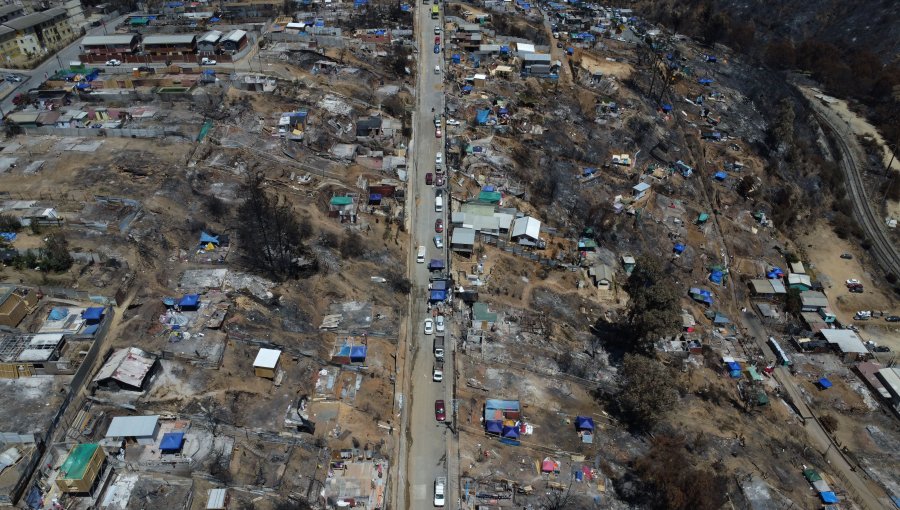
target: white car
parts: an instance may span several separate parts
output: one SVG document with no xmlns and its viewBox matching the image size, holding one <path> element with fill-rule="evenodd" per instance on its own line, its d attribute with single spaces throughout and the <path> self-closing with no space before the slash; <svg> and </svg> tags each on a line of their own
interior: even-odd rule
<svg viewBox="0 0 900 510">
<path fill-rule="evenodd" d="M 436 65 L 434 69 L 434 73 L 436 74 L 440 74 L 440 66 L 438 65 Z"/>
<path fill-rule="evenodd" d="M 434 29 L 434 33 L 436 34 L 440 34 L 441 32 L 441 28 L 438 26 L 437 25 Z"/>
<path fill-rule="evenodd" d="M 105 62 L 106 67 L 107 66 L 119 66 L 123 63 L 119 60 L 115 59 L 111 59 Z"/>
<path fill-rule="evenodd" d="M 435 161 L 436 164 L 442 164 L 443 162 L 443 156 L 441 152 L 437 152 L 436 154 Z"/>
<path fill-rule="evenodd" d="M 845 282 L 847 286 L 854 285 L 858 285 L 862 283 L 857 279 L 849 279 Z"/>
<path fill-rule="evenodd" d="M 424 321 L 424 332 L 426 335 L 430 335 L 434 333 L 434 327 L 432 319 L 429 318 Z"/>
<path fill-rule="evenodd" d="M 200 65 L 217 65 L 217 61 L 215 60 L 204 57 L 204 58 L 201 59 Z"/>
<path fill-rule="evenodd" d="M 441 382 L 443 379 L 443 372 L 442 367 L 435 366 L 433 369 L 433 381 L 436 382 Z"/>
<path fill-rule="evenodd" d="M 460 121 L 451 118 L 446 121 L 447 125 L 454 125 L 452 126 L 460 125 Z"/>
<path fill-rule="evenodd" d="M 438 234 L 434 236 L 434 243 L 437 249 L 442 249 L 444 245 L 442 235 Z"/>
<path fill-rule="evenodd" d="M 444 507 L 445 503 L 446 477 L 440 477 L 435 480 L 434 487 L 434 494 L 433 505 L 436 507 Z"/>
<path fill-rule="evenodd" d="M 445 330 L 445 323 L 444 316 L 440 315 L 436 317 L 435 325 L 437 333 L 438 332 L 444 332 Z"/>
</svg>

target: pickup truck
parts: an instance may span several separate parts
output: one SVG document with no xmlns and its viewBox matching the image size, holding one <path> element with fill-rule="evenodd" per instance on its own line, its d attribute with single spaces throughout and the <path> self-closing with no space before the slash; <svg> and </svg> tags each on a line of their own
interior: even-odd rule
<svg viewBox="0 0 900 510">
<path fill-rule="evenodd" d="M 433 346 L 433 352 L 436 359 L 441 362 L 444 360 L 444 347 L 445 339 L 444 335 L 438 335 L 434 337 Z"/>
<path fill-rule="evenodd" d="M 443 361 L 436 361 L 433 368 L 433 382 L 441 382 L 443 379 Z"/>
<path fill-rule="evenodd" d="M 435 479 L 434 486 L 434 498 L 433 503 L 435 507 L 445 507 L 445 493 L 446 489 L 447 481 L 445 477 L 439 477 Z"/>
</svg>

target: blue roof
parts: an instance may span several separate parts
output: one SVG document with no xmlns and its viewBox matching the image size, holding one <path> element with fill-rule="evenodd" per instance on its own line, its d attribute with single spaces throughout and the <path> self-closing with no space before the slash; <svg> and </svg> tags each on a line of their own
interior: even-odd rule
<svg viewBox="0 0 900 510">
<path fill-rule="evenodd" d="M 433 301 L 442 301 L 446 300 L 447 292 L 446 290 L 433 290 L 431 291 L 430 300 Z"/>
<path fill-rule="evenodd" d="M 731 371 L 740 371 L 741 368 L 739 363 L 735 361 L 732 361 L 727 363 L 727 365 Z"/>
<path fill-rule="evenodd" d="M 718 180 L 720 180 L 721 181 L 726 179 L 727 175 L 727 173 L 723 171 L 718 171 L 720 172 L 715 173 L 714 177 Z"/>
<path fill-rule="evenodd" d="M 510 49 L 510 47 L 508 46 L 502 46 L 501 44 L 500 51 L 502 53 L 509 53 Z"/>
<path fill-rule="evenodd" d="M 476 120 L 477 124 L 481 124 L 482 125 L 487 123 L 488 117 L 490 113 L 490 109 L 483 109 L 481 110 L 477 110 L 476 116 Z"/>
<path fill-rule="evenodd" d="M 219 244 L 218 236 L 214 236 L 205 232 L 201 232 L 200 241 L 201 244 L 206 244 L 210 243 L 215 244 Z"/>
<path fill-rule="evenodd" d="M 833 491 L 827 491 L 819 493 L 820 497 L 824 503 L 838 503 L 839 499 L 838 498 Z"/>
<path fill-rule="evenodd" d="M 369 196 L 369 200 L 372 201 L 380 201 L 382 198 L 382 194 L 378 193 L 371 193 Z"/>
<path fill-rule="evenodd" d="M 180 299 L 178 304 L 183 307 L 186 306 L 190 307 L 198 305 L 200 298 L 199 294 L 187 294 Z"/>
<path fill-rule="evenodd" d="M 592 175 L 596 172 L 596 168 L 592 168 L 588 167 L 590 168 L 585 168 L 584 167 L 582 176 L 588 176 Z"/>
<path fill-rule="evenodd" d="M 512 426 L 503 426 L 501 436 L 509 438 L 519 438 L 519 431 L 518 427 Z"/>
<path fill-rule="evenodd" d="M 160 443 L 160 450 L 176 450 L 180 449 L 184 440 L 184 432 L 170 432 L 164 434 Z"/>
<path fill-rule="evenodd" d="M 583 430 L 594 430 L 594 423 L 592 419 L 593 418 L 581 416 L 576 416 L 575 423 L 576 429 Z"/>
<path fill-rule="evenodd" d="M 217 22 L 221 20 L 221 18 L 217 17 L 211 17 L 209 20 L 209 22 Z"/>
<path fill-rule="evenodd" d="M 90 307 L 85 310 L 82 314 L 82 318 L 86 320 L 98 320 L 102 319 L 105 309 L 102 307 Z"/>
<path fill-rule="evenodd" d="M 499 434 L 503 431 L 502 421 L 493 420 L 489 420 L 485 422 L 485 426 L 486 432 L 490 433 Z"/>
<path fill-rule="evenodd" d="M 713 83 L 713 80 L 709 78 L 702 78 L 698 80 L 699 85 L 700 84 L 707 85 Z"/>
<path fill-rule="evenodd" d="M 367 353 L 367 346 L 363 345 L 354 345 L 350 347 L 350 355 L 351 361 L 358 361 L 360 362 L 365 361 Z"/>
<path fill-rule="evenodd" d="M 710 280 L 715 283 L 721 284 L 723 280 L 723 276 L 724 276 L 722 271 L 713 271 L 710 275 Z"/>
<path fill-rule="evenodd" d="M 818 382 L 822 388 L 826 389 L 832 387 L 833 383 L 827 378 L 825 377 L 821 377 Z"/>
<path fill-rule="evenodd" d="M 678 243 L 674 245 L 674 250 L 676 253 L 680 253 L 684 252 L 685 248 L 685 245 L 682 243 Z"/>
<path fill-rule="evenodd" d="M 444 266 L 444 261 L 441 259 L 432 259 L 429 263 L 429 268 L 443 268 Z"/>
<path fill-rule="evenodd" d="M 662 106 L 662 110 L 666 112 L 668 112 L 672 110 L 673 109 L 672 105 L 668 104 L 663 104 Z"/>
</svg>

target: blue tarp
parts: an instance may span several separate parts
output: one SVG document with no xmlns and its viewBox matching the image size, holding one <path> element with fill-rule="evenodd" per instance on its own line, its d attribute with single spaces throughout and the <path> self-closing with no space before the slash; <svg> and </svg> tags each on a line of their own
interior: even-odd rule
<svg viewBox="0 0 900 510">
<path fill-rule="evenodd" d="M 714 177 L 715 179 L 720 181 L 724 181 L 727 177 L 727 173 L 723 171 L 720 171 L 716 173 L 715 172 Z"/>
<path fill-rule="evenodd" d="M 833 503 L 838 503 L 839 500 L 835 493 L 831 491 L 827 491 L 819 493 L 820 497 L 824 503 L 828 504 Z"/>
<path fill-rule="evenodd" d="M 221 18 L 217 17 L 211 17 L 208 21 L 213 23 L 221 21 Z"/>
<path fill-rule="evenodd" d="M 706 57 L 706 61 L 714 63 L 717 62 L 717 57 L 712 55 L 707 55 Z"/>
<path fill-rule="evenodd" d="M 508 54 L 510 51 L 510 47 L 508 46 L 501 46 L 500 49 L 500 53 L 503 54 Z"/>
<path fill-rule="evenodd" d="M 214 69 L 206 69 L 204 70 L 203 70 L 202 74 L 209 76 L 213 76 L 216 74 Z"/>
<path fill-rule="evenodd" d="M 702 85 L 708 85 L 713 83 L 713 80 L 709 78 L 700 78 L 699 80 L 698 78 L 698 83 Z"/>
<path fill-rule="evenodd" d="M 76 88 L 82 90 L 87 89 L 91 87 L 90 83 L 81 82 L 76 85 Z"/>
<path fill-rule="evenodd" d="M 486 432 L 496 434 L 500 434 L 503 429 L 502 422 L 500 421 L 490 420 L 485 422 L 485 428 Z"/>
<path fill-rule="evenodd" d="M 479 125 L 483 125 L 487 123 L 489 114 L 490 114 L 490 109 L 484 109 L 482 110 L 477 110 L 476 117 L 476 123 Z"/>
<path fill-rule="evenodd" d="M 363 345 L 353 345 L 350 349 L 350 362 L 364 362 L 366 358 L 367 352 L 367 346 Z"/>
<path fill-rule="evenodd" d="M 577 416 L 575 420 L 575 426 L 577 430 L 594 430 L 594 423 L 592 419 L 593 418 L 581 416 Z"/>
<path fill-rule="evenodd" d="M 68 309 L 63 307 L 58 307 L 60 308 L 55 308 L 51 309 L 49 316 L 49 320 L 53 321 L 57 321 L 65 319 L 69 313 Z"/>
<path fill-rule="evenodd" d="M 672 105 L 668 104 L 663 104 L 661 107 L 664 112 L 668 112 L 672 111 L 673 108 Z"/>
<path fill-rule="evenodd" d="M 197 294 L 186 294 L 179 300 L 178 305 L 182 307 L 195 307 L 199 304 L 200 296 Z"/>
<path fill-rule="evenodd" d="M 409 12 L 410 10 L 410 6 L 406 4 L 402 4 L 401 7 L 401 11 L 404 12 Z"/>
<path fill-rule="evenodd" d="M 378 193 L 371 193 L 369 196 L 369 201 L 370 203 L 375 202 L 379 202 L 383 199 L 382 194 Z"/>
<path fill-rule="evenodd" d="M 184 432 L 170 432 L 164 434 L 160 443 L 160 449 L 166 451 L 176 451 L 180 449 L 184 441 Z"/>
<path fill-rule="evenodd" d="M 824 377 L 821 377 L 818 382 L 820 386 L 824 389 L 827 389 L 833 386 L 833 384 L 828 378 Z"/>
<path fill-rule="evenodd" d="M 92 324 L 82 329 L 81 334 L 84 335 L 93 335 L 99 329 L 100 325 L 98 324 Z"/>
<path fill-rule="evenodd" d="M 689 291 L 689 295 L 696 301 L 702 302 L 711 305 L 713 302 L 712 296 L 712 292 L 708 290 L 704 289 L 696 288 L 691 288 Z"/>
<path fill-rule="evenodd" d="M 452 63 L 456 64 L 460 64 L 461 62 L 461 56 L 458 54 L 453 54 L 451 58 L 452 58 Z"/>
<path fill-rule="evenodd" d="M 318 27 L 324 27 L 325 25 L 325 24 L 324 20 L 316 20 L 315 22 L 315 26 Z"/>
<path fill-rule="evenodd" d="M 465 93 L 471 92 L 473 89 L 474 88 L 470 85 L 465 85 L 462 90 Z"/>
<path fill-rule="evenodd" d="M 102 319 L 104 312 L 104 307 L 90 307 L 82 312 L 82 318 L 88 321 L 98 321 Z"/>
<path fill-rule="evenodd" d="M 508 108 L 504 107 L 500 107 L 502 108 L 499 108 L 498 113 L 500 115 L 508 115 L 509 113 L 509 112 Z"/>
<path fill-rule="evenodd" d="M 727 365 L 730 371 L 740 371 L 741 369 L 740 365 L 739 363 L 735 361 L 730 361 L 732 362 L 727 362 Z"/>
<path fill-rule="evenodd" d="M 596 171 L 596 168 L 585 168 L 582 175 L 585 177 L 593 175 Z"/>
<path fill-rule="evenodd" d="M 679 254 L 684 252 L 685 250 L 685 245 L 682 243 L 676 243 L 674 247 L 674 252 Z"/>
<path fill-rule="evenodd" d="M 443 269 L 444 267 L 444 261 L 441 259 L 431 259 L 431 260 L 428 265 L 429 269 Z"/>
<path fill-rule="evenodd" d="M 12 242 L 16 240 L 17 234 L 13 232 L 0 232 L 0 239 L 1 239 L 7 242 Z"/>
<path fill-rule="evenodd" d="M 34 510 L 38 509 L 43 508 L 42 501 L 42 496 L 40 490 L 36 487 L 32 487 L 25 498 L 25 501 L 29 508 Z"/>
<path fill-rule="evenodd" d="M 709 279 L 713 282 L 718 284 L 722 284 L 724 275 L 722 271 L 713 271 L 710 275 Z"/>
<path fill-rule="evenodd" d="M 205 244 L 211 243 L 215 245 L 219 244 L 218 236 L 214 236 L 202 231 L 200 238 L 200 244 L 207 245 Z"/>
<path fill-rule="evenodd" d="M 431 290 L 430 301 L 436 302 L 438 301 L 442 301 L 446 300 L 447 292 L 446 290 Z"/>
<path fill-rule="evenodd" d="M 515 439 L 519 437 L 520 433 L 518 427 L 512 426 L 503 426 L 502 429 L 502 434 L 501 432 L 502 437 Z"/>
<path fill-rule="evenodd" d="M 781 268 L 775 267 L 773 267 L 767 274 L 767 278 L 770 279 L 779 279 L 784 277 L 784 272 Z"/>
</svg>

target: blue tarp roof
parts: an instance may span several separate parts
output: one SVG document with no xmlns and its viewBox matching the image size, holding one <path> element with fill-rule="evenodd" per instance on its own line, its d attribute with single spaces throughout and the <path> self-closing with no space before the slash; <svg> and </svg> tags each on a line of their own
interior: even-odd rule
<svg viewBox="0 0 900 510">
<path fill-rule="evenodd" d="M 49 314 L 49 320 L 56 321 L 64 319 L 68 316 L 68 309 L 64 307 L 54 307 Z"/>
<path fill-rule="evenodd" d="M 432 259 L 429 263 L 429 268 L 443 268 L 444 266 L 444 261 L 441 259 Z"/>
<path fill-rule="evenodd" d="M 833 384 L 828 378 L 824 377 L 821 377 L 818 382 L 821 387 L 825 389 L 829 388 L 833 386 Z"/>
<path fill-rule="evenodd" d="M 98 324 L 95 324 L 87 326 L 86 327 L 82 329 L 81 334 L 84 335 L 93 335 L 99 329 L 100 325 Z"/>
<path fill-rule="evenodd" d="M 206 232 L 201 232 L 200 243 L 204 245 L 210 243 L 218 245 L 219 241 L 218 236 L 211 235 Z"/>
<path fill-rule="evenodd" d="M 16 239 L 17 235 L 16 233 L 12 232 L 0 232 L 0 239 L 2 239 L 7 242 L 12 242 Z"/>
<path fill-rule="evenodd" d="M 668 104 L 663 104 L 662 107 L 661 107 L 664 112 L 669 112 L 673 109 L 672 105 Z"/>
<path fill-rule="evenodd" d="M 486 432 L 490 433 L 499 434 L 503 431 L 502 421 L 491 420 L 485 421 L 485 428 Z"/>
<path fill-rule="evenodd" d="M 179 306 L 186 307 L 184 306 L 190 307 L 197 306 L 201 297 L 197 294 L 187 294 L 182 297 L 178 302 Z"/>
<path fill-rule="evenodd" d="M 476 117 L 476 123 L 482 125 L 487 123 L 488 117 L 490 113 L 490 109 L 484 109 L 482 110 L 477 110 Z"/>
<path fill-rule="evenodd" d="M 583 171 L 583 176 L 588 176 L 592 175 L 596 172 L 596 168 L 584 168 Z"/>
<path fill-rule="evenodd" d="M 447 292 L 446 290 L 433 290 L 431 291 L 430 300 L 433 301 L 442 301 L 446 300 Z"/>
<path fill-rule="evenodd" d="M 104 307 L 90 307 L 85 310 L 82 314 L 82 318 L 86 320 L 98 320 L 102 319 L 104 312 Z"/>
<path fill-rule="evenodd" d="M 515 439 L 519 437 L 519 431 L 518 427 L 512 426 L 503 426 L 502 429 L 502 434 L 501 432 L 502 437 L 511 438 Z"/>
<path fill-rule="evenodd" d="M 741 369 L 740 365 L 737 361 L 732 361 L 727 363 L 728 369 L 734 371 L 740 371 Z"/>
<path fill-rule="evenodd" d="M 378 193 L 371 193 L 369 196 L 369 200 L 372 201 L 380 201 L 382 198 L 382 194 Z"/>
<path fill-rule="evenodd" d="M 509 53 L 510 51 L 510 47 L 508 46 L 501 46 L 500 48 L 500 52 L 503 53 Z"/>
<path fill-rule="evenodd" d="M 471 85 L 467 85 L 462 88 L 463 92 L 469 92 L 473 90 L 473 88 Z"/>
<path fill-rule="evenodd" d="M 363 345 L 354 345 L 350 347 L 350 355 L 351 361 L 363 361 L 366 359 L 367 351 L 367 346 Z"/>
<path fill-rule="evenodd" d="M 685 245 L 682 243 L 676 243 L 674 247 L 674 251 L 677 253 L 683 253 L 685 249 Z"/>
<path fill-rule="evenodd" d="M 709 78 L 700 78 L 699 80 L 698 78 L 698 83 L 704 85 L 712 84 L 713 82 L 713 80 Z"/>
<path fill-rule="evenodd" d="M 184 440 L 184 432 L 170 432 L 164 434 L 160 443 L 160 450 L 176 450 L 180 449 Z"/>
<path fill-rule="evenodd" d="M 820 497 L 824 503 L 828 504 L 829 503 L 838 503 L 839 500 L 835 493 L 831 491 L 826 491 L 828 492 L 823 492 L 819 493 Z"/>
<path fill-rule="evenodd" d="M 482 188 L 482 191 L 489 192 L 493 192 L 495 191 L 495 187 L 491 185 L 487 185 Z"/>
<path fill-rule="evenodd" d="M 402 4 L 401 7 L 401 11 L 405 12 L 409 12 L 410 10 L 410 6 L 406 4 Z"/>
<path fill-rule="evenodd" d="M 713 271 L 710 275 L 710 281 L 715 282 L 713 283 L 721 284 L 723 280 L 724 275 L 722 271 Z"/>
<path fill-rule="evenodd" d="M 718 171 L 720 172 L 716 172 L 714 176 L 715 178 L 716 179 L 721 181 L 726 179 L 727 177 L 727 173 L 723 171 Z"/>
<path fill-rule="evenodd" d="M 209 22 L 213 22 L 213 23 L 221 21 L 221 18 L 217 17 L 211 17 L 209 20 Z"/>
<path fill-rule="evenodd" d="M 593 418 L 581 416 L 576 416 L 575 423 L 576 429 L 581 430 L 594 430 L 594 423 L 592 419 Z"/>
</svg>

